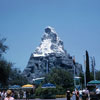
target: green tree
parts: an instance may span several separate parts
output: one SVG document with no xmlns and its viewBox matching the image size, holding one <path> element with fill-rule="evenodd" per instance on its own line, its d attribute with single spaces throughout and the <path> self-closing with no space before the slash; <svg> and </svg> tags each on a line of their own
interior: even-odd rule
<svg viewBox="0 0 100 100">
<path fill-rule="evenodd" d="M 87 49 L 86 52 L 86 83 L 87 83 L 91 80 L 90 78 L 90 74 L 89 61 L 89 57 Z"/>
<path fill-rule="evenodd" d="M 90 80 L 94 80 L 94 76 L 92 72 L 90 72 Z"/>
<path fill-rule="evenodd" d="M 9 85 L 14 85 L 15 84 L 22 85 L 26 83 L 27 83 L 27 79 L 24 77 L 23 76 L 21 73 L 21 71 L 16 69 L 17 68 L 13 68 L 13 64 L 9 62 L 8 62 L 4 59 L 3 55 L 6 51 L 8 48 L 4 43 L 6 40 L 5 38 L 1 39 L 0 40 L 0 82 L 2 86 L 3 87 L 7 86 L 6 87 Z"/>
<path fill-rule="evenodd" d="M 73 86 L 73 78 L 71 74 L 65 70 L 60 68 L 56 68 L 52 69 L 52 70 L 47 76 L 46 74 L 45 83 L 50 83 L 48 82 L 55 84 L 64 88 L 65 89 L 74 87 Z"/>
<path fill-rule="evenodd" d="M 4 52 L 5 53 L 8 48 L 4 43 L 6 40 L 6 38 L 2 38 L 1 40 L 0 38 L 0 58 Z"/>
<path fill-rule="evenodd" d="M 96 72 L 96 79 L 99 80 L 100 80 L 100 70 Z"/>
<path fill-rule="evenodd" d="M 9 84 L 12 85 L 21 85 L 21 86 L 28 83 L 28 81 L 22 74 L 20 70 L 16 68 L 12 68 L 9 78 Z"/>
<path fill-rule="evenodd" d="M 7 84 L 8 85 L 9 76 L 11 71 L 11 63 L 9 63 L 5 60 L 0 60 L 0 82 L 4 88 Z"/>
<path fill-rule="evenodd" d="M 82 87 L 84 87 L 84 74 L 82 73 L 79 74 L 80 80 L 81 85 L 82 83 Z"/>
<path fill-rule="evenodd" d="M 8 85 L 9 76 L 11 69 L 12 64 L 6 61 L 3 56 L 3 53 L 5 53 L 8 47 L 3 43 L 7 40 L 4 38 L 2 39 L 0 39 L 0 82 L 3 88 L 4 87 Z"/>
</svg>

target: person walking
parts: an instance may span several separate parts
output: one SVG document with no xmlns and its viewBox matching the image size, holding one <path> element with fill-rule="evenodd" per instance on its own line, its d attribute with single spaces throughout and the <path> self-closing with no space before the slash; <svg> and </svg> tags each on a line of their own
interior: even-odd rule
<svg viewBox="0 0 100 100">
<path fill-rule="evenodd" d="M 86 100 L 90 99 L 89 98 L 89 90 L 86 88 L 85 90 Z"/>
<path fill-rule="evenodd" d="M 79 92 L 77 88 L 75 92 L 76 96 L 76 100 L 79 100 Z"/>
<path fill-rule="evenodd" d="M 82 90 L 79 90 L 79 96 L 80 100 L 82 100 Z"/>
<path fill-rule="evenodd" d="M 12 91 L 11 90 L 7 90 L 7 96 L 3 99 L 6 100 L 14 100 L 14 98 L 12 96 Z"/>
<path fill-rule="evenodd" d="M 66 94 L 67 96 L 66 95 L 67 99 L 68 100 L 70 100 L 70 91 L 68 89 Z"/>
<path fill-rule="evenodd" d="M 72 93 L 72 100 L 76 100 L 75 89 Z"/>
<path fill-rule="evenodd" d="M 1 90 L 0 92 L 0 100 L 1 100 Z"/>
<path fill-rule="evenodd" d="M 4 100 L 5 96 L 6 98 L 6 93 L 4 89 L 1 94 L 1 100 Z"/>
<path fill-rule="evenodd" d="M 97 86 L 96 91 L 96 96 L 99 100 L 100 98 L 100 90 Z"/>
</svg>

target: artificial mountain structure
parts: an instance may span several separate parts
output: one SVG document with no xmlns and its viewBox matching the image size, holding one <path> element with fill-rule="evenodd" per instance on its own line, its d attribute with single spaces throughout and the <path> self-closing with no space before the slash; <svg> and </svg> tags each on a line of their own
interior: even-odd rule
<svg viewBox="0 0 100 100">
<path fill-rule="evenodd" d="M 52 69 L 53 68 L 62 68 L 72 73 L 73 75 L 74 71 L 75 68 L 75 75 L 77 75 L 78 76 L 81 71 L 82 73 L 82 65 L 78 63 L 73 63 L 73 61 L 72 56 L 69 55 L 64 48 L 63 42 L 58 36 L 56 32 L 52 27 L 48 26 L 49 27 L 45 28 L 45 32 L 42 38 L 41 37 L 41 42 L 39 46 L 36 49 L 31 55 L 30 57 L 27 65 L 23 72 L 24 76 L 26 76 L 30 81 L 35 78 L 39 78 L 44 76 L 44 75 L 49 73 Z"/>
</svg>

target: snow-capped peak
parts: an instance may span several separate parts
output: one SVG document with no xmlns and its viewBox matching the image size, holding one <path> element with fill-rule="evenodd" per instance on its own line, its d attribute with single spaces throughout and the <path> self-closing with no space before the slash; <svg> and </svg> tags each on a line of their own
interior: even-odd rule
<svg viewBox="0 0 100 100">
<path fill-rule="evenodd" d="M 56 34 L 56 32 L 53 27 L 49 26 L 48 25 L 45 29 L 45 32 L 48 33 L 47 29 L 48 30 L 51 31 L 51 32 Z"/>
<path fill-rule="evenodd" d="M 45 28 L 45 32 L 41 40 L 42 40 L 40 45 L 38 46 L 33 54 L 34 57 L 39 56 L 45 56 L 51 53 L 64 54 L 65 54 L 64 48 L 63 47 L 63 43 L 59 38 L 57 35 L 56 31 L 53 29 L 55 28 L 53 28 L 49 26 Z"/>
</svg>

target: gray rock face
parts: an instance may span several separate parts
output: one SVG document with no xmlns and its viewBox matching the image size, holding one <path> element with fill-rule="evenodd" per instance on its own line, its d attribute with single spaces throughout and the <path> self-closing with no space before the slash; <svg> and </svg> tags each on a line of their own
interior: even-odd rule
<svg viewBox="0 0 100 100">
<path fill-rule="evenodd" d="M 37 78 L 42 77 L 46 74 L 50 72 L 52 69 L 53 68 L 59 68 L 57 67 L 63 68 L 69 71 L 73 74 L 74 72 L 74 67 L 75 65 L 75 70 L 77 77 L 81 71 L 82 73 L 82 65 L 77 63 L 73 64 L 73 60 L 71 56 L 68 54 L 67 54 L 66 50 L 64 50 L 63 40 L 62 42 L 57 35 L 57 34 L 53 28 L 49 26 L 45 30 L 45 32 L 41 40 L 41 44 L 36 48 L 35 52 L 32 53 L 28 62 L 27 66 L 24 70 L 23 73 L 31 82 L 33 78 Z"/>
</svg>

